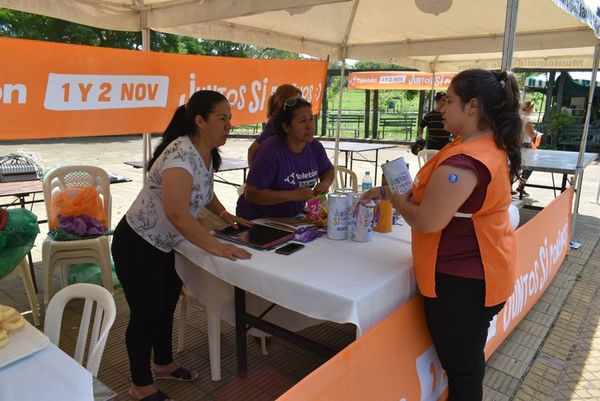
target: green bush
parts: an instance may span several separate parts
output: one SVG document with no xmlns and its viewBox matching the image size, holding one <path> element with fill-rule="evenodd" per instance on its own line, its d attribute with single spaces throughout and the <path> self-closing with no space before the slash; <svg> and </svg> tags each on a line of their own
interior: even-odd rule
<svg viewBox="0 0 600 401">
<path fill-rule="evenodd" d="M 562 112 L 554 113 L 550 116 L 548 124 L 548 128 L 551 134 L 557 134 L 565 128 L 575 123 L 575 119 L 569 112 Z"/>
</svg>

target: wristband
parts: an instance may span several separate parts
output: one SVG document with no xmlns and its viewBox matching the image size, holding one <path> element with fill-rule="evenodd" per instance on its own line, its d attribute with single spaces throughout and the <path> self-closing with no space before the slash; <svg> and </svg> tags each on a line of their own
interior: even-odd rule
<svg viewBox="0 0 600 401">
<path fill-rule="evenodd" d="M 380 188 L 381 199 L 384 200 L 386 199 L 386 192 L 383 186 L 381 187 Z"/>
<path fill-rule="evenodd" d="M 223 218 L 227 213 L 228 215 L 228 211 L 225 209 L 224 209 L 217 215 L 221 218 Z"/>
</svg>

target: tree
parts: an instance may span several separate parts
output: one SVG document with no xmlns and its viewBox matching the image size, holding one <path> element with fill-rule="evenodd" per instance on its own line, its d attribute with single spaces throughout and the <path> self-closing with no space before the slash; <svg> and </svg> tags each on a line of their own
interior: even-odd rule
<svg viewBox="0 0 600 401">
<path fill-rule="evenodd" d="M 48 17 L 0 8 L 0 36 L 28 39 L 41 40 L 75 44 L 131 49 L 141 48 L 141 34 L 137 32 L 129 32 L 113 31 L 86 26 Z"/>
<path fill-rule="evenodd" d="M 0 8 L 0 36 L 16 38 L 50 41 L 65 43 L 136 50 L 142 50 L 141 32 L 133 32 L 115 31 L 87 26 L 49 17 Z M 186 54 L 255 58 L 300 59 L 300 54 L 271 48 L 263 48 L 251 45 L 215 40 L 205 40 L 159 32 L 150 31 L 151 51 Z"/>
<path fill-rule="evenodd" d="M 392 64 L 380 63 L 369 61 L 365 61 L 361 60 L 354 64 L 353 69 L 370 70 L 402 70 L 407 68 L 398 65 Z"/>
</svg>

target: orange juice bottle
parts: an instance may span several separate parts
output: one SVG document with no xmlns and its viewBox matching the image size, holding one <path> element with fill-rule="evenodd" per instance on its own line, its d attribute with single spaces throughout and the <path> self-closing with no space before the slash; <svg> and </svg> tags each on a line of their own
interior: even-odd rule
<svg viewBox="0 0 600 401">
<path fill-rule="evenodd" d="M 382 233 L 387 233 L 392 231 L 392 203 L 388 200 L 381 200 L 378 206 L 379 214 L 379 219 L 377 224 L 374 229 L 376 231 Z"/>
</svg>

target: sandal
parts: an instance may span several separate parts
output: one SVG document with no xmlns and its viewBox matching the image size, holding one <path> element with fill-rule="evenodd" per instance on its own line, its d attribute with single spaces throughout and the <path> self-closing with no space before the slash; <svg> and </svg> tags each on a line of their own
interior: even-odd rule
<svg viewBox="0 0 600 401">
<path fill-rule="evenodd" d="M 199 376 L 198 373 L 184 367 L 179 367 L 170 373 L 163 376 L 159 376 L 156 372 L 155 375 L 156 379 L 160 379 L 173 380 L 188 382 L 196 380 Z"/>
<path fill-rule="evenodd" d="M 160 390 L 147 396 L 143 398 L 139 398 L 134 395 L 131 390 L 129 388 L 128 392 L 130 396 L 133 400 L 140 401 L 174 401 L 167 395 L 161 391 Z"/>
</svg>

